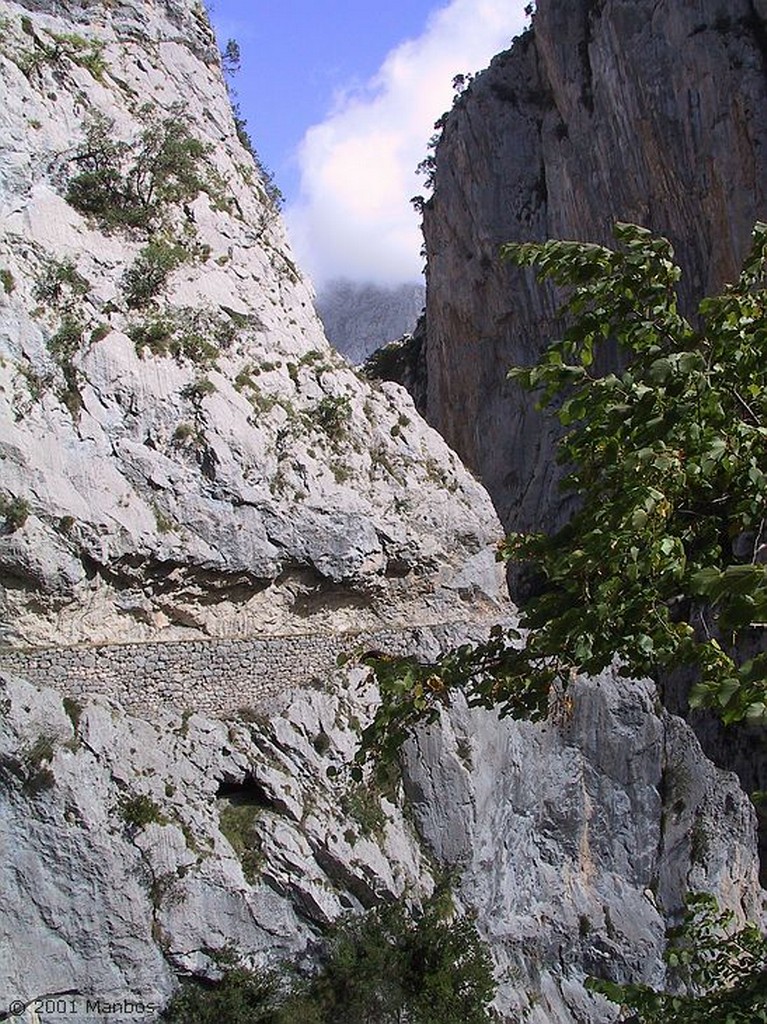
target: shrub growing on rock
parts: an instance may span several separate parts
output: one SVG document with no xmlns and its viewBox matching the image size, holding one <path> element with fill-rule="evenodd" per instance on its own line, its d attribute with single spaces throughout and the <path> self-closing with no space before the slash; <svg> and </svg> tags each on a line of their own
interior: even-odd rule
<svg viewBox="0 0 767 1024">
<path fill-rule="evenodd" d="M 6 527 L 9 531 L 14 531 L 21 528 L 26 522 L 30 513 L 30 506 L 27 500 L 19 496 L 9 497 L 0 496 L 0 515 L 3 519 Z"/>
<path fill-rule="evenodd" d="M 489 1008 L 495 989 L 490 958 L 469 918 L 451 922 L 444 919 L 435 901 L 420 916 L 411 916 L 401 904 L 375 908 L 364 915 L 345 918 L 330 931 L 321 968 L 311 977 L 303 978 L 288 967 L 281 973 L 250 970 L 230 954 L 220 961 L 225 973 L 219 982 L 202 986 L 186 983 L 163 1013 L 163 1019 L 178 1024 L 216 1024 L 224 1019 L 230 1024 L 378 1024 L 488 1024 L 495 1018 Z"/>
<path fill-rule="evenodd" d="M 192 201 L 206 186 L 206 160 L 211 147 L 192 137 L 182 115 L 182 109 L 176 105 L 165 118 L 149 103 L 140 110 L 145 126 L 138 139 L 132 143 L 116 140 L 114 122 L 104 114 L 96 113 L 86 122 L 84 140 L 72 160 L 80 170 L 70 178 L 65 195 L 66 200 L 79 211 L 94 216 L 106 229 L 123 227 L 148 229 L 155 226 L 168 205 Z"/>
<path fill-rule="evenodd" d="M 162 238 L 153 238 L 139 253 L 135 260 L 125 272 L 122 283 L 129 308 L 138 308 L 145 307 L 164 289 L 171 274 L 187 260 L 188 254 L 185 247 Z"/>
<path fill-rule="evenodd" d="M 86 295 L 90 286 L 88 282 L 79 272 L 74 261 L 70 258 L 60 259 L 50 258 L 45 261 L 37 277 L 33 291 L 35 300 L 46 306 L 71 310 L 80 298 Z"/>
</svg>

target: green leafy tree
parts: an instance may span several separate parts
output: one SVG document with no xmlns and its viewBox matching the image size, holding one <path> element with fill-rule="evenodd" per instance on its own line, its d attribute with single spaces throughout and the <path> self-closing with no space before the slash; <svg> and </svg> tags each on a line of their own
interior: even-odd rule
<svg viewBox="0 0 767 1024">
<path fill-rule="evenodd" d="M 688 666 L 698 672 L 690 703 L 715 708 L 727 723 L 745 719 L 762 724 L 767 717 L 767 654 L 753 653 L 767 620 L 767 295 L 765 288 L 767 225 L 757 224 L 741 276 L 718 296 L 701 301 L 696 318 L 687 320 L 678 308 L 677 285 L 681 274 L 669 242 L 633 225 L 617 225 L 618 249 L 569 241 L 506 245 L 502 257 L 521 267 L 532 267 L 564 291 L 561 335 L 534 366 L 512 369 L 510 376 L 540 394 L 540 405 L 552 408 L 563 428 L 558 457 L 566 468 L 564 487 L 576 496 L 576 514 L 557 533 L 511 534 L 502 545 L 501 557 L 526 566 L 537 582 L 522 610 L 525 636 L 496 633 L 489 644 L 458 649 L 436 666 L 419 665 L 411 659 L 376 660 L 384 705 L 363 738 L 362 759 L 373 748 L 392 753 L 415 721 L 435 716 L 454 688 L 462 688 L 471 704 L 499 708 L 500 713 L 535 719 L 546 715 L 553 698 L 566 700 L 567 685 L 576 673 L 596 674 L 617 659 L 625 675 L 656 676 L 660 670 Z M 599 372 L 596 357 L 606 347 L 619 353 L 622 370 Z"/>
<path fill-rule="evenodd" d="M 192 983 L 183 985 L 162 1014 L 162 1019 L 173 1024 L 271 1024 L 284 1024 L 280 1015 L 285 996 L 280 980 L 274 972 L 252 970 L 241 964 L 238 957 L 230 950 L 218 951 L 216 957 L 222 970 L 220 981 L 202 986 Z"/>
<path fill-rule="evenodd" d="M 636 1024 L 767 1024 L 767 938 L 753 924 L 734 930 L 732 911 L 720 911 L 714 896 L 698 893 L 689 896 L 683 924 L 671 932 L 666 954 L 670 977 L 674 982 L 674 992 L 657 991 L 642 985 L 624 985 L 593 979 L 587 983 L 589 987 L 624 1007 Z"/>
<path fill-rule="evenodd" d="M 84 139 L 73 159 L 79 171 L 70 178 L 65 198 L 74 208 L 97 218 L 104 227 L 128 227 L 146 229 L 155 227 L 168 205 L 192 201 L 201 192 L 210 186 L 211 170 L 206 161 L 212 147 L 191 136 L 183 115 L 183 106 L 175 105 L 164 118 L 151 104 L 145 104 L 139 112 L 144 126 L 138 138 L 131 143 L 114 140 L 114 121 L 98 112 L 90 116 L 85 126 Z"/>
<path fill-rule="evenodd" d="M 135 161 L 129 172 L 129 184 L 141 204 L 149 211 L 171 204 L 190 201 L 206 188 L 207 178 L 204 161 L 213 148 L 190 135 L 182 106 L 178 105 L 165 117 L 160 117 L 152 105 L 148 104 L 141 110 L 146 122 L 135 152 Z"/>
<path fill-rule="evenodd" d="M 336 1024 L 398 1024 L 402 1020 L 414 1024 L 485 1024 L 492 1020 L 488 1007 L 495 991 L 490 958 L 471 921 L 465 918 L 450 923 L 443 919 L 436 904 L 414 919 L 398 904 L 373 909 L 364 916 L 346 919 L 336 930 L 331 941 L 328 958 L 322 970 L 307 986 L 304 997 L 322 1011 L 318 1021 Z"/>
<path fill-rule="evenodd" d="M 494 1018 L 488 1008 L 496 989 L 490 958 L 470 919 L 449 922 L 443 917 L 438 900 L 433 900 L 420 916 L 412 917 L 402 905 L 383 905 L 362 915 L 348 916 L 330 930 L 322 968 L 307 980 L 288 967 L 280 972 L 250 971 L 231 958 L 223 960 L 224 976 L 220 982 L 202 987 L 190 984 L 182 988 L 163 1014 L 163 1019 L 181 1024 L 207 1024 L 225 1020 L 230 1024 L 439 1024 L 489 1024 Z"/>
<path fill-rule="evenodd" d="M 675 287 L 681 275 L 669 243 L 634 225 L 617 225 L 618 250 L 567 242 L 505 246 L 504 257 L 521 266 L 535 266 L 543 276 L 572 289 L 564 307 L 565 331 L 536 367 L 511 371 L 525 386 L 540 390 L 543 404 L 554 404 L 564 431 L 559 458 L 570 470 L 564 485 L 578 497 L 579 509 L 569 524 L 552 536 L 511 534 L 503 548 L 505 557 L 534 564 L 541 576 L 540 592 L 525 607 L 524 625 L 532 631 L 523 658 L 544 683 L 556 679 L 564 686 L 573 672 L 597 673 L 618 656 L 627 674 L 656 675 L 659 668 L 696 666 L 700 680 L 693 693 L 693 704 L 716 707 L 726 721 L 765 719 L 765 655 L 742 657 L 743 641 L 767 620 L 767 577 L 764 563 L 767 484 L 767 294 L 765 290 L 767 226 L 759 224 L 740 279 L 717 297 L 701 301 L 695 323 L 680 315 Z M 623 372 L 596 373 L 594 356 L 606 344 L 616 345 L 627 366 Z"/>
</svg>

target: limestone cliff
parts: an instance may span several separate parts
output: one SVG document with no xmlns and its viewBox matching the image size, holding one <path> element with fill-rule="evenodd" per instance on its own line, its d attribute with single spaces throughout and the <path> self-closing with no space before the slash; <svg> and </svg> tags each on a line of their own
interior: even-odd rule
<svg viewBox="0 0 767 1024">
<path fill-rule="evenodd" d="M 113 3 L 2 2 L 0 153 L 0 490 L 3 641 L 33 643 L 349 628 L 485 614 L 500 597 L 493 548 L 499 529 L 486 495 L 396 386 L 367 384 L 329 347 L 312 306 L 312 295 L 291 257 L 277 210 L 251 156 L 237 135 L 212 33 L 202 10 L 193 0 Z"/>
<path fill-rule="evenodd" d="M 526 397 L 504 379 L 510 365 L 531 362 L 551 337 L 554 298 L 528 275 L 499 265 L 498 250 L 502 242 L 563 237 L 609 243 L 615 220 L 640 223 L 671 238 L 685 272 L 682 288 L 686 307 L 736 275 L 755 220 L 767 216 L 767 6 L 763 0 L 694 0 L 688 3 L 664 0 L 539 0 L 532 27 L 473 81 L 447 118 L 437 151 L 434 194 L 423 212 L 427 256 L 428 386 L 427 416 L 487 486 L 506 527 L 535 528 L 558 517 L 552 437 Z"/>
<path fill-rule="evenodd" d="M 486 493 L 415 411 L 401 387 L 364 381 L 328 347 L 264 181 L 237 137 L 210 29 L 196 0 L 0 1 L 0 127 L 0 345 L 0 568 L 3 638 L 19 647 L 89 641 L 66 651 L 5 652 L 11 666 L 35 665 L 36 683 L 0 673 L 0 1017 L 18 1000 L 23 1021 L 53 1024 L 78 1016 L 34 1006 L 41 997 L 66 997 L 65 1007 L 139 1001 L 143 1008 L 94 1019 L 152 1022 L 183 974 L 209 978 L 217 972 L 211 954 L 233 944 L 258 966 L 288 958 L 312 968 L 327 922 L 385 899 L 418 902 L 448 872 L 458 909 L 473 911 L 496 964 L 503 1024 L 523 1016 L 532 1024 L 602 1024 L 616 1011 L 584 989 L 586 974 L 661 982 L 664 933 L 689 889 L 709 889 L 742 917 L 760 915 L 752 809 L 732 776 L 711 766 L 684 723 L 662 710 L 649 684 L 605 678 L 573 684 L 572 702 L 535 727 L 457 706 L 408 744 L 392 792 L 352 780 L 348 764 L 378 699 L 366 671 L 329 668 L 331 648 L 343 630 L 406 626 L 423 658 L 485 629 L 490 618 L 507 615 L 492 552 L 500 528 Z M 117 706 L 106 663 L 143 718 Z M 267 632 L 312 634 L 281 639 L 269 663 Z M 299 650 L 301 674 L 285 662 L 286 649 Z M 269 706 L 260 704 L 262 676 L 269 676 Z"/>
<path fill-rule="evenodd" d="M 162 1007 L 183 974 L 215 975 L 212 953 L 232 944 L 259 965 L 314 958 L 324 926 L 342 913 L 400 897 L 418 903 L 446 873 L 454 877 L 457 908 L 477 912 L 477 926 L 490 945 L 500 983 L 497 1004 L 505 1024 L 523 1018 L 531 1024 L 598 1024 L 615 1019 L 615 1008 L 584 990 L 586 974 L 662 984 L 665 927 L 677 919 L 687 890 L 709 889 L 740 916 L 759 917 L 753 810 L 734 777 L 707 763 L 685 723 L 658 709 L 651 686 L 605 677 L 573 687 L 573 708 L 543 727 L 498 720 L 490 713 L 457 709 L 408 745 L 397 790 L 385 797 L 372 783 L 355 784 L 346 772 L 357 743 L 357 723 L 366 724 L 377 699 L 363 672 L 355 668 L 325 679 L 323 687 L 287 695 L 280 714 L 218 721 L 195 714 L 156 714 L 151 721 L 130 717 L 109 702 L 81 704 L 0 673 L 0 790 L 5 843 L 0 861 L 0 1000 L 18 1000 L 29 1009 L 20 1020 L 63 1024 L 67 1015 L 31 1015 L 36 1001 L 64 993 L 82 1017 L 87 1001 Z M 155 1011 L 105 1018 L 151 1022 Z"/>
</svg>

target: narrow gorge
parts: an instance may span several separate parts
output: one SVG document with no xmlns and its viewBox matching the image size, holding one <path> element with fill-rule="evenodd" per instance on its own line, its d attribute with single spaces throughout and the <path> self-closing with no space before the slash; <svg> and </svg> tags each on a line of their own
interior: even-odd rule
<svg viewBox="0 0 767 1024">
<path fill-rule="evenodd" d="M 539 348 L 549 307 L 528 284 L 518 294 L 495 264 L 497 244 L 512 237 L 604 233 L 613 218 L 675 207 L 677 182 L 707 174 L 675 230 L 692 270 L 691 294 L 731 272 L 762 199 L 763 15 L 759 4 L 746 4 L 718 28 L 707 21 L 715 4 L 539 3 L 533 28 L 470 85 L 447 120 L 438 153 L 435 195 L 426 206 L 428 415 L 440 433 L 421 418 L 405 388 L 364 378 L 328 344 L 269 187 L 235 123 L 212 28 L 199 0 L 0 0 L 0 680 L 0 1020 L 155 1022 L 182 985 L 213 983 L 233 950 L 250 968 L 317 972 L 334 922 L 390 905 L 417 910 L 449 888 L 454 921 L 470 919 L 492 958 L 498 1019 L 506 1024 L 606 1024 L 619 1019 L 619 1007 L 587 988 L 588 977 L 664 985 L 666 931 L 679 922 L 688 892 L 709 891 L 742 922 L 763 919 L 754 807 L 735 776 L 706 759 L 691 728 L 664 707 L 653 684 L 608 673 L 574 681 L 569 702 L 540 724 L 511 721 L 455 701 L 405 743 L 390 786 L 352 770 L 361 736 L 380 700 L 363 655 L 411 653 L 425 660 L 518 620 L 495 551 L 509 522 L 541 523 L 554 505 L 552 440 L 502 381 L 508 364 Z M 661 154 L 644 106 L 677 118 L 683 101 L 694 125 L 717 124 L 718 149 L 704 160 L 692 138 L 676 164 Z M 625 105 L 645 73 L 668 103 Z M 687 43 L 698 64 L 669 67 L 665 40 Z M 635 154 L 636 173 L 599 163 L 614 151 Z M 708 104 L 735 103 L 738 119 L 709 111 Z M 738 80 L 738 90 L 720 87 L 724 64 Z"/>
</svg>

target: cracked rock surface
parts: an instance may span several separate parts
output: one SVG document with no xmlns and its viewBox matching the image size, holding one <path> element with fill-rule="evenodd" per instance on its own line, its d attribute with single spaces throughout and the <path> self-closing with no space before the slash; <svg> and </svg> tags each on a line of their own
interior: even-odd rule
<svg viewBox="0 0 767 1024">
<path fill-rule="evenodd" d="M 421 420 L 401 387 L 366 383 L 328 344 L 313 308 L 311 287 L 294 264 L 282 222 L 252 157 L 237 137 L 213 36 L 197 2 L 79 3 L 1 1 L 0 88 L 8 99 L 0 113 L 0 463 L 1 642 L 40 644 L 338 629 L 493 615 L 503 603 L 502 580 L 493 558 L 500 527 L 488 497 L 438 435 Z M 146 228 L 110 224 L 68 203 L 68 186 L 83 168 L 87 130 L 105 118 L 110 142 L 121 146 L 125 180 L 170 119 L 204 149 L 197 168 L 202 187 L 184 202 L 168 199 Z M 171 263 L 162 281 L 141 269 L 151 241 Z"/>
<path fill-rule="evenodd" d="M 116 1001 L 132 994 L 162 1005 L 184 972 L 207 976 L 216 970 L 206 950 L 233 945 L 261 966 L 285 960 L 312 962 L 324 927 L 343 913 L 397 898 L 417 904 L 449 873 L 458 908 L 472 913 L 491 950 L 499 979 L 498 1007 L 509 1021 L 524 1011 L 534 1024 L 610 1021 L 613 1011 L 583 987 L 587 975 L 660 984 L 665 930 L 678 920 L 686 891 L 712 891 L 741 918 L 761 916 L 752 807 L 733 776 L 707 762 L 688 726 L 659 708 L 651 685 L 604 677 L 574 685 L 572 708 L 543 726 L 497 720 L 492 713 L 455 708 L 408 743 L 397 788 L 384 794 L 369 780 L 355 784 L 347 769 L 377 700 L 364 671 L 352 667 L 318 689 L 295 692 L 278 714 L 223 722 L 192 714 L 144 721 L 103 702 L 83 708 L 16 678 L 1 677 L 0 802 L 4 849 L 0 864 L 0 947 L 11 951 L 0 966 L 0 989 L 26 1001 L 62 990 Z"/>
<path fill-rule="evenodd" d="M 427 265 L 427 416 L 487 487 L 506 529 L 535 530 L 561 525 L 568 509 L 557 489 L 562 470 L 555 461 L 556 433 L 550 420 L 535 409 L 535 398 L 507 380 L 509 367 L 533 363 L 559 332 L 555 291 L 498 259 L 501 244 L 562 238 L 612 245 L 615 221 L 638 223 L 671 239 L 684 274 L 680 286 L 683 310 L 693 311 L 700 300 L 737 277 L 755 221 L 767 219 L 767 6 L 764 1 L 674 0 L 538 0 L 532 26 L 473 80 L 448 114 L 436 153 L 435 189 L 423 212 Z"/>
</svg>

